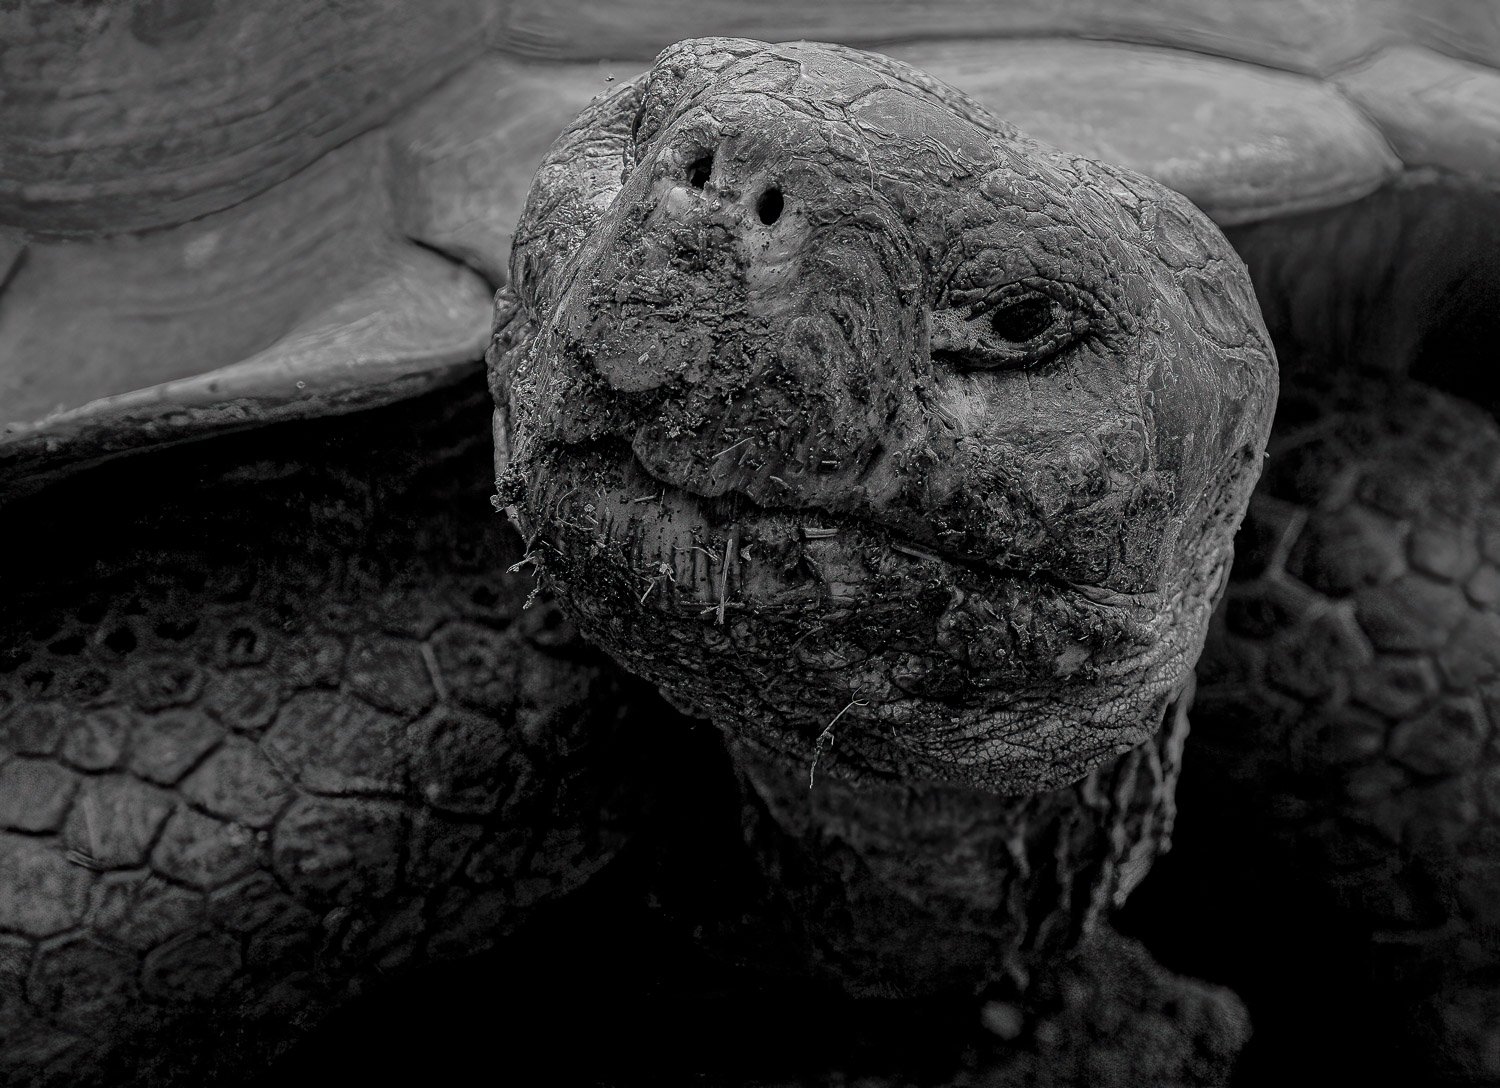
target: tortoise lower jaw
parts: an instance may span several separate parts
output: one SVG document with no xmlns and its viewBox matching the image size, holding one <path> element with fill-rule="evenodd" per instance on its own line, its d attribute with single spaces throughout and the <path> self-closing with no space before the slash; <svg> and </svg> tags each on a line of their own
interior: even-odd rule
<svg viewBox="0 0 1500 1088">
<path fill-rule="evenodd" d="M 586 636 L 662 689 L 678 706 L 804 767 L 830 722 L 839 719 L 840 753 L 820 755 L 820 773 L 960 783 L 1010 794 L 1067 784 L 1154 732 L 1162 706 L 1187 675 L 1197 625 L 1148 595 L 1100 599 L 1062 580 L 954 558 L 902 542 L 881 526 L 850 517 L 759 507 L 726 495 L 709 500 L 665 485 L 645 473 L 619 442 L 530 451 L 507 469 L 515 518 L 532 545 L 530 553 Z"/>
</svg>

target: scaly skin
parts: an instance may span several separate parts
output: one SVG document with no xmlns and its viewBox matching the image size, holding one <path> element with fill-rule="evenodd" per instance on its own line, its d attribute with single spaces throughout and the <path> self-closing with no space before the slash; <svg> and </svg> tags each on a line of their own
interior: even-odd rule
<svg viewBox="0 0 1500 1088">
<path fill-rule="evenodd" d="M 1268 466 L 1240 537 L 1232 581 L 1204 658 L 1193 757 L 1205 791 L 1219 791 L 1214 813 L 1254 823 L 1273 841 L 1282 897 L 1301 896 L 1336 919 L 1344 938 L 1366 941 L 1370 975 L 1351 984 L 1377 983 L 1418 1068 L 1459 1078 L 1500 1081 L 1500 757 L 1500 429 L 1486 412 L 1412 381 L 1365 375 L 1342 385 L 1293 387 L 1285 396 Z"/>
<path fill-rule="evenodd" d="M 348 419 L 279 428 L 107 467 L 8 508 L 0 655 L 0 1082 L 27 1085 L 226 1083 L 257 1068 L 326 1010 L 380 976 L 488 947 L 537 906 L 573 888 L 611 856 L 628 828 L 642 744 L 626 745 L 625 705 L 609 673 L 545 601 L 523 611 L 532 580 L 506 571 L 520 551 L 489 503 L 487 410 L 471 389 Z"/>
<path fill-rule="evenodd" d="M 1175 815 L 1174 794 L 1188 724 L 1188 698 L 1174 703 L 1158 736 L 1069 787 L 1009 798 L 962 786 L 814 779 L 817 767 L 788 769 L 780 760 L 743 745 L 730 744 L 743 782 L 745 835 L 779 916 L 792 920 L 795 960 L 860 996 L 891 997 L 974 994 L 1000 979 L 1025 991 L 1033 978 L 1044 978 L 1121 903 L 1168 844 Z"/>
</svg>

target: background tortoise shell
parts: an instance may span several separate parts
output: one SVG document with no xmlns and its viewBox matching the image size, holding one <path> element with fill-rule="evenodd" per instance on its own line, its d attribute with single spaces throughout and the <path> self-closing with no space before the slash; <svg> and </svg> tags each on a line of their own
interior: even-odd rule
<svg viewBox="0 0 1500 1088">
<path fill-rule="evenodd" d="M 1500 120 L 1495 114 L 1500 16 L 1485 5 L 1289 0 L 1250 5 L 1155 2 L 1120 10 L 1099 2 L 821 6 L 815 16 L 788 5 L 654 3 L 620 11 L 605 3 L 364 5 L 355 14 L 307 0 L 245 5 L 159 0 L 88 11 L 30 2 L 0 14 L 7 100 L 0 141 L 7 168 L 0 182 L 0 264 L 8 269 L 0 301 L 1 465 L 13 486 L 40 469 L 233 426 L 381 403 L 456 379 L 483 349 L 491 290 L 504 280 L 509 238 L 535 166 L 558 131 L 611 80 L 633 76 L 670 40 L 710 33 L 876 44 L 959 88 L 1036 138 L 1157 176 L 1230 228 L 1341 206 L 1436 171 L 1480 186 L 1500 175 Z M 1438 250 L 1403 280 L 1435 299 L 1466 257 Z M 1294 263 L 1329 251 L 1303 231 L 1275 231 L 1277 258 Z M 1253 244 L 1245 253 L 1264 291 L 1274 290 Z M 1390 306 L 1411 323 L 1417 305 Z M 1273 316 L 1288 300 L 1263 298 Z"/>
</svg>

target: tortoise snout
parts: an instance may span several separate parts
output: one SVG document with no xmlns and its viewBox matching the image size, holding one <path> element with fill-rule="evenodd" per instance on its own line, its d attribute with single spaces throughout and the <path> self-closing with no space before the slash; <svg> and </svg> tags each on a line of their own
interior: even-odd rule
<svg viewBox="0 0 1500 1088">
<path fill-rule="evenodd" d="M 807 237 L 777 168 L 782 143 L 776 132 L 762 132 L 757 138 L 709 139 L 692 132 L 660 150 L 627 186 L 622 198 L 627 207 L 564 311 L 569 336 L 589 347 L 589 365 L 615 393 L 634 394 L 698 383 L 737 370 L 737 385 L 752 377 L 741 354 L 724 347 L 757 324 L 756 315 L 785 292 Z"/>
<path fill-rule="evenodd" d="M 578 377 L 564 415 L 568 435 L 596 436 L 603 431 L 628 441 L 640 462 L 663 482 L 708 497 L 734 491 L 781 505 L 843 505 L 871 487 L 869 469 L 882 452 L 905 446 L 922 427 L 907 417 L 919 367 L 926 362 L 908 252 L 898 225 L 871 208 L 868 165 L 837 160 L 831 166 L 812 152 L 833 140 L 828 125 L 770 96 L 740 96 L 703 102 L 663 132 L 627 179 L 601 230 L 591 240 L 559 312 L 565 357 Z"/>
<path fill-rule="evenodd" d="M 681 177 L 667 190 L 663 211 L 667 217 L 685 222 L 714 221 L 736 232 L 747 241 L 768 242 L 763 230 L 777 226 L 786 208 L 786 195 L 772 167 L 778 156 L 774 138 L 759 140 L 753 149 L 733 146 L 704 147 L 702 141 L 689 141 L 667 153 L 667 161 L 678 165 Z"/>
</svg>

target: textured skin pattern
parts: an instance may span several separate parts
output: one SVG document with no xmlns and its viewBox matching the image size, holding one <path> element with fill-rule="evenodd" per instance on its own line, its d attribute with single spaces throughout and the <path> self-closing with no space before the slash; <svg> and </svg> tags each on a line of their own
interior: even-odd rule
<svg viewBox="0 0 1500 1088">
<path fill-rule="evenodd" d="M 1500 709 L 1500 431 L 1486 413 L 1420 385 L 1369 378 L 1357 388 L 1286 393 L 1267 471 L 1240 536 L 1232 581 L 1202 663 L 1192 757 L 1232 786 L 1233 819 L 1264 819 L 1304 884 L 1329 897 L 1344 925 L 1368 936 L 1375 979 L 1392 987 L 1426 1064 L 1451 1075 L 1500 1078 Z"/>
<path fill-rule="evenodd" d="M 507 571 L 520 551 L 489 503 L 488 413 L 482 392 L 467 389 L 348 419 L 277 429 L 97 470 L 7 510 L 8 540 L 0 634 L 0 1083 L 34 1084 L 224 1082 L 241 1060 L 257 1064 L 336 1002 L 403 967 L 485 948 L 536 905 L 571 889 L 609 858 L 623 833 L 632 758 L 616 747 L 624 720 L 613 681 L 550 605 L 522 609 L 533 583 Z"/>
<path fill-rule="evenodd" d="M 746 839 L 784 916 L 792 918 L 801 959 L 855 995 L 885 997 L 980 991 L 998 978 L 1020 984 L 1049 973 L 1121 903 L 1157 856 L 1169 848 L 1189 700 L 1183 697 L 1169 707 L 1158 735 L 1071 786 L 1027 796 L 1003 797 L 963 787 L 933 784 L 862 783 L 788 770 L 778 758 L 732 744 L 744 785 Z"/>
</svg>

